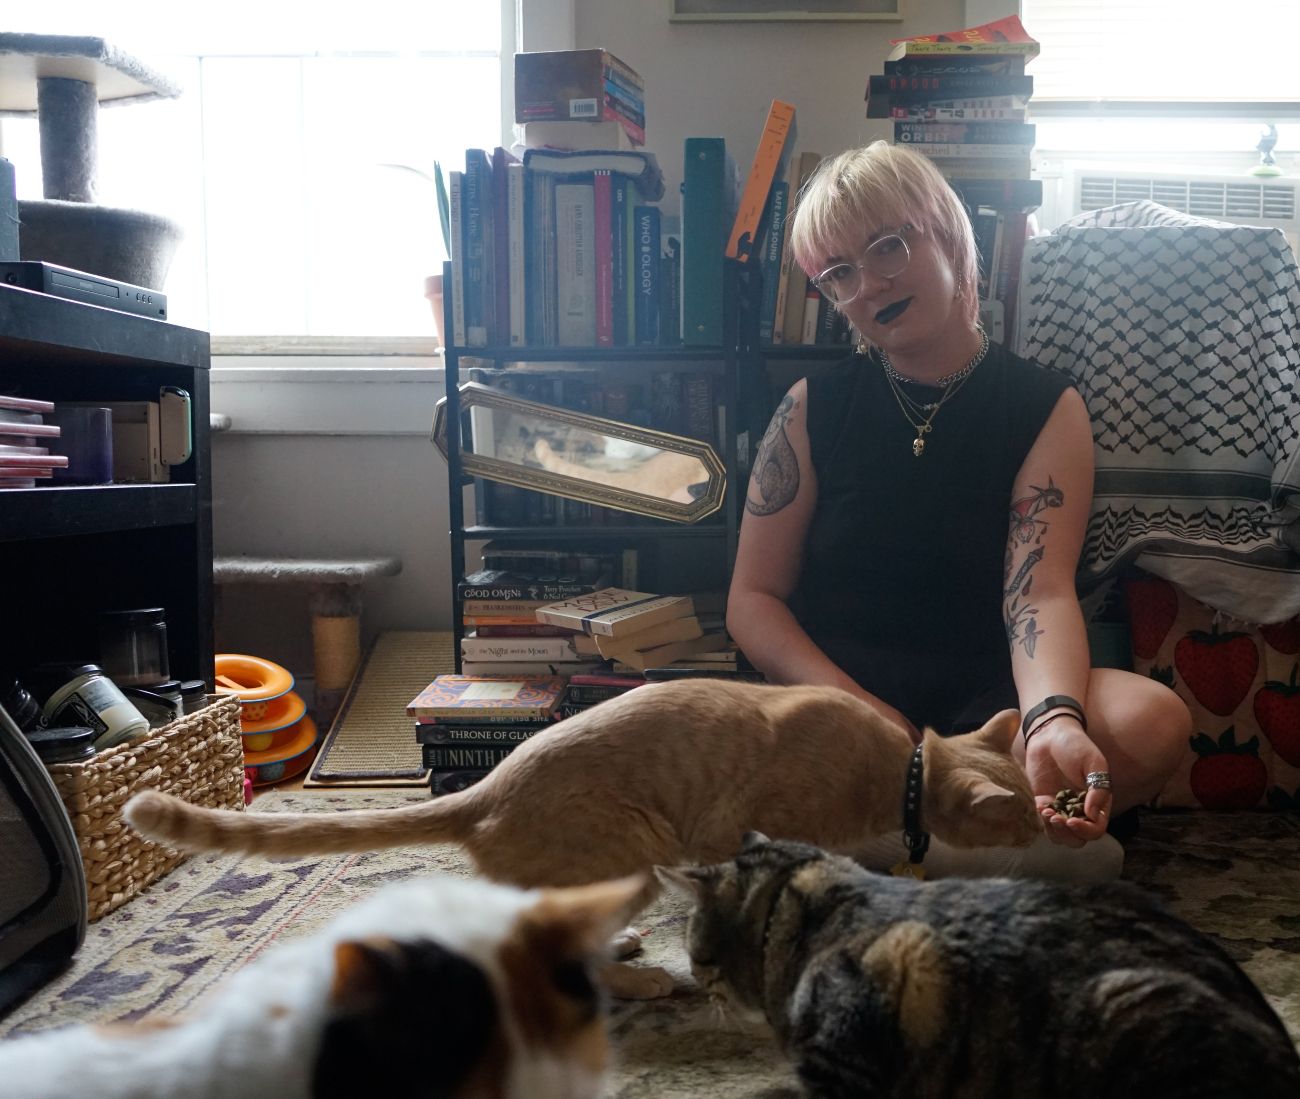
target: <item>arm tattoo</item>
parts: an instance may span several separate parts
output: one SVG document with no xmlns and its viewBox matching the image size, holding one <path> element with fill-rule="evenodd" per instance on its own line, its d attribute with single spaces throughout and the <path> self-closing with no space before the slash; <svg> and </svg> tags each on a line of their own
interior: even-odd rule
<svg viewBox="0 0 1300 1099">
<path fill-rule="evenodd" d="M 799 485 L 799 472 L 797 459 L 786 433 L 786 424 L 797 405 L 788 394 L 779 405 L 757 450 L 749 490 L 745 505 L 747 512 L 761 516 L 770 515 L 780 511 L 795 499 Z"/>
<path fill-rule="evenodd" d="M 1004 620 L 1008 645 L 1013 649 L 1019 643 L 1030 660 L 1034 658 L 1037 642 L 1044 632 L 1037 624 L 1038 609 L 1032 602 L 1033 571 L 1046 553 L 1042 541 L 1050 525 L 1039 516 L 1049 509 L 1064 505 L 1064 493 L 1054 485 L 1050 477 L 1046 488 L 1031 486 L 1031 494 L 1013 502 L 1010 511 L 1010 526 L 1004 563 Z M 1032 546 L 1012 575 L 1017 551 L 1024 546 Z"/>
</svg>

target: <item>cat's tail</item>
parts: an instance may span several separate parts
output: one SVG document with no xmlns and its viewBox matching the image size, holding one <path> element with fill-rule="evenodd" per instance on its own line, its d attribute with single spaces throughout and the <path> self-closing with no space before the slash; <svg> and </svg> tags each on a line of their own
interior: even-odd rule
<svg viewBox="0 0 1300 1099">
<path fill-rule="evenodd" d="M 122 809 L 126 821 L 144 836 L 181 850 L 235 852 L 276 857 L 359 852 L 403 845 L 463 841 L 472 826 L 464 799 L 455 794 L 396 808 L 325 813 L 250 813 L 199 807 L 154 789 L 133 796 Z"/>
</svg>

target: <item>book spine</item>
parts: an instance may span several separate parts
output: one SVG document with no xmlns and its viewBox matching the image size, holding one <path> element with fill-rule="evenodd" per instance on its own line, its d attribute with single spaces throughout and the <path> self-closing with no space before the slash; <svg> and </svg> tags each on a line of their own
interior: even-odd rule
<svg viewBox="0 0 1300 1099">
<path fill-rule="evenodd" d="M 783 266 L 783 248 L 785 240 L 785 227 L 789 185 L 787 180 L 776 180 L 773 185 L 769 201 L 766 227 L 764 231 L 761 257 L 762 291 L 759 320 L 759 340 L 768 343 L 774 342 L 780 274 Z"/>
<path fill-rule="evenodd" d="M 454 770 L 447 772 L 432 771 L 430 775 L 431 796 L 439 796 L 461 792 L 484 778 L 491 771 L 483 770 Z"/>
<path fill-rule="evenodd" d="M 583 659 L 549 660 L 488 661 L 480 660 L 462 660 L 462 674 L 476 676 L 519 676 L 523 677 L 540 675 L 563 676 L 597 671 L 604 667 L 603 658 L 596 656 L 589 656 Z"/>
<path fill-rule="evenodd" d="M 926 141 L 911 145 L 915 150 L 933 158 L 989 160 L 1005 159 L 1011 161 L 1027 159 L 1032 153 L 1033 145 L 990 143 L 949 143 L 934 141 Z"/>
<path fill-rule="evenodd" d="M 689 345 L 721 346 L 723 342 L 722 318 L 723 250 L 726 242 L 730 214 L 728 196 L 729 159 L 723 138 L 693 138 L 685 138 L 684 174 L 681 206 L 682 214 L 680 302 L 680 334 L 682 342 Z"/>
<path fill-rule="evenodd" d="M 869 98 L 893 96 L 895 102 L 959 98 L 963 97 L 1008 95 L 1031 96 L 1033 91 L 1033 76 L 1005 76 L 973 74 L 912 75 L 908 76 L 872 74 L 869 78 L 868 91 Z"/>
<path fill-rule="evenodd" d="M 633 312 L 636 317 L 636 342 L 640 345 L 652 345 L 659 342 L 659 208 L 652 205 L 638 205 L 634 214 L 634 227 L 636 231 L 636 305 Z"/>
<path fill-rule="evenodd" d="M 706 374 L 689 374 L 684 377 L 684 398 L 686 418 L 686 433 L 689 437 L 710 443 L 716 442 L 715 418 L 716 406 L 713 378 Z"/>
<path fill-rule="evenodd" d="M 510 297 L 510 235 L 509 186 L 507 168 L 515 158 L 504 148 L 498 146 L 493 151 L 491 167 L 492 214 L 490 235 L 492 244 L 491 267 L 493 294 L 492 326 L 490 332 L 490 341 L 495 345 L 509 344 L 512 319 Z"/>
<path fill-rule="evenodd" d="M 1023 75 L 1026 60 L 1023 56 L 995 55 L 974 56 L 957 54 L 953 55 L 935 55 L 886 60 L 881 69 L 887 75 L 931 75 L 954 74 Z"/>
<path fill-rule="evenodd" d="M 1008 157 L 995 158 L 949 157 L 931 156 L 935 166 L 951 181 L 962 179 L 1028 179 L 1031 171 L 1031 162 L 1029 157 L 1014 158 Z"/>
<path fill-rule="evenodd" d="M 661 231 L 660 286 L 658 304 L 660 345 L 672 345 L 680 340 L 682 328 L 681 311 L 682 284 L 681 275 L 681 237 Z"/>
<path fill-rule="evenodd" d="M 1033 147 L 1036 139 L 1036 125 L 1027 123 L 979 122 L 896 122 L 894 126 L 895 141 L 900 144 L 916 143 L 985 144 Z"/>
<path fill-rule="evenodd" d="M 489 171 L 485 152 L 480 149 L 466 150 L 463 205 L 465 224 L 466 258 L 465 279 L 466 311 L 466 337 L 468 346 L 487 346 L 487 321 L 486 300 L 489 289 L 486 276 L 486 218 L 490 210 L 488 191 Z"/>
<path fill-rule="evenodd" d="M 568 637 L 573 635 L 573 631 L 564 628 L 538 623 L 534 620 L 526 624 L 514 626 L 495 624 L 479 625 L 474 632 L 478 638 L 547 638 Z"/>
<path fill-rule="evenodd" d="M 468 616 L 483 616 L 487 615 L 506 616 L 523 616 L 531 614 L 537 609 L 548 605 L 548 601 L 543 599 L 520 599 L 516 600 L 494 599 L 465 599 L 462 603 L 464 614 Z"/>
<path fill-rule="evenodd" d="M 460 641 L 460 650 L 463 660 L 500 661 L 523 661 L 527 660 L 552 661 L 577 661 L 590 654 L 580 654 L 570 638 L 558 637 L 510 638 L 503 639 L 466 637 Z"/>
<path fill-rule="evenodd" d="M 774 180 L 782 173 L 784 164 L 788 163 L 788 150 L 793 143 L 796 126 L 794 106 L 779 100 L 772 100 L 750 172 L 738 204 L 736 215 L 725 251 L 725 256 L 747 262 L 758 252 L 758 235 L 760 224 Z"/>
<path fill-rule="evenodd" d="M 451 724 L 428 724 L 417 726 L 416 734 L 417 742 L 424 745 L 483 747 L 502 747 L 508 745 L 516 745 L 551 727 L 552 722 L 487 726 L 469 723 Z"/>
<path fill-rule="evenodd" d="M 565 697 L 566 701 L 577 702 L 589 704 L 606 700 L 622 695 L 635 688 L 631 686 L 580 685 L 570 684 Z"/>
<path fill-rule="evenodd" d="M 927 122 L 998 121 L 1023 123 L 1027 116 L 1027 108 L 1008 106 L 1003 107 L 957 106 L 946 107 L 929 104 L 892 106 L 888 116 L 896 120 Z"/>
<path fill-rule="evenodd" d="M 806 293 L 800 344 L 816 344 L 819 327 L 819 317 L 821 306 L 824 300 L 818 291 L 810 286 Z"/>
<path fill-rule="evenodd" d="M 597 315 L 596 307 L 595 244 L 593 233 L 594 211 L 594 190 L 591 182 L 560 182 L 555 185 L 556 247 L 557 340 L 559 346 L 589 347 L 596 343 Z"/>
<path fill-rule="evenodd" d="M 509 341 L 512 346 L 521 346 L 527 343 L 526 318 L 525 199 L 526 177 L 522 164 L 512 162 L 506 166 L 507 187 L 508 281 L 508 293 Z"/>
<path fill-rule="evenodd" d="M 593 207 L 592 242 L 594 257 L 595 313 L 595 343 L 600 346 L 613 346 L 613 299 L 614 295 L 613 254 L 614 245 L 613 206 L 613 181 L 609 170 L 597 170 L 593 175 Z"/>
<path fill-rule="evenodd" d="M 457 745 L 453 746 L 432 744 L 424 744 L 422 748 L 422 763 L 427 768 L 441 770 L 463 769 L 470 770 L 491 769 L 500 763 L 515 749 L 516 745 L 480 747 Z"/>
<path fill-rule="evenodd" d="M 439 728 L 452 726 L 483 727 L 483 736 L 490 738 L 492 734 L 488 730 L 505 726 L 518 727 L 522 726 L 543 728 L 550 727 L 550 718 L 543 716 L 524 717 L 516 713 L 489 711 L 471 711 L 464 709 L 449 710 L 443 715 L 419 715 L 416 724 L 416 739 L 420 742 L 422 737 L 438 735 L 431 730 L 435 726 Z"/>
<path fill-rule="evenodd" d="M 631 260 L 630 249 L 631 192 L 634 188 L 630 180 L 622 176 L 612 179 L 612 201 L 611 225 L 612 235 L 611 263 L 612 285 L 612 344 L 618 348 L 631 345 L 630 329 L 631 311 L 629 307 L 630 268 Z"/>
<path fill-rule="evenodd" d="M 499 606 L 530 607 L 534 603 L 541 605 L 592 593 L 608 586 L 576 579 L 572 581 L 562 580 L 547 580 L 510 582 L 483 584 L 465 580 L 458 583 L 457 592 L 461 599 L 481 607 L 490 602 Z"/>
<path fill-rule="evenodd" d="M 465 248 L 463 212 L 463 172 L 453 170 L 448 172 L 449 223 L 452 231 L 451 265 L 452 269 L 452 314 L 453 326 L 452 341 L 455 346 L 466 346 L 465 305 Z"/>
</svg>

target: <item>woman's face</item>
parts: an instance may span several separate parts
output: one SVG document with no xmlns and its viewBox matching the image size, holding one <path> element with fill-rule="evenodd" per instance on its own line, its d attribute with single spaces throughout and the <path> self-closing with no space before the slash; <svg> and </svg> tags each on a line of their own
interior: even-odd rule
<svg viewBox="0 0 1300 1099">
<path fill-rule="evenodd" d="M 891 233 L 903 236 L 911 257 L 904 269 L 889 279 L 873 273 L 869 264 L 861 273 L 861 293 L 841 309 L 860 334 L 892 356 L 923 352 L 928 348 L 962 336 L 969 327 L 964 317 L 961 303 L 956 298 L 956 276 L 945 252 L 932 235 L 919 227 L 890 225 L 874 227 L 851 254 L 827 256 L 826 268 L 839 261 L 859 265 L 868 246 Z"/>
</svg>

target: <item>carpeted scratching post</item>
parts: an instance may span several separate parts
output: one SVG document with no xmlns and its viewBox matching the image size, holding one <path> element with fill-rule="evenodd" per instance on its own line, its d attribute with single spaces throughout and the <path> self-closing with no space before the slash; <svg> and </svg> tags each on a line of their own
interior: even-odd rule
<svg viewBox="0 0 1300 1099">
<path fill-rule="evenodd" d="M 362 584 L 368 579 L 399 574 L 403 565 L 398 557 L 335 560 L 237 557 L 222 557 L 214 559 L 214 580 L 218 585 L 235 583 L 266 584 L 307 583 L 313 645 L 314 715 L 321 729 L 328 729 L 361 662 L 360 621 L 362 610 Z"/>
<path fill-rule="evenodd" d="M 180 87 L 101 38 L 0 32 L 0 113 L 11 115 L 36 114 L 39 127 L 44 201 L 19 200 L 20 254 L 23 260 L 40 260 L 150 288 L 162 289 L 181 230 L 174 221 L 151 213 L 96 204 L 97 114 L 100 103 L 120 104 L 179 96 Z"/>
</svg>

